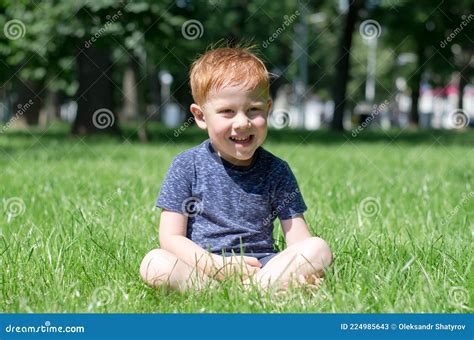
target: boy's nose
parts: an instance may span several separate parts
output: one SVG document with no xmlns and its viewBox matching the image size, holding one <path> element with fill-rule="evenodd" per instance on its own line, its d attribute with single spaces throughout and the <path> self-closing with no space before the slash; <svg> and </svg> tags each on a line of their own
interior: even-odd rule
<svg viewBox="0 0 474 340">
<path fill-rule="evenodd" d="M 233 127 L 237 129 L 239 128 L 242 129 L 248 127 L 250 127 L 251 123 L 247 116 L 243 113 L 238 113 L 237 115 L 236 113 L 235 119 L 233 125 L 234 125 Z"/>
</svg>

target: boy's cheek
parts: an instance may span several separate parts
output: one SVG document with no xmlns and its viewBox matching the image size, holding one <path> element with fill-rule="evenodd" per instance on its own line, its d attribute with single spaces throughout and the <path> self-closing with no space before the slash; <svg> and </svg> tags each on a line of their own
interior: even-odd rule
<svg viewBox="0 0 474 340">
<path fill-rule="evenodd" d="M 261 115 L 254 119 L 253 120 L 253 124 L 258 127 L 262 127 L 267 126 L 267 117 L 263 115 Z"/>
<path fill-rule="evenodd" d="M 267 117 L 269 116 L 264 115 L 260 115 L 255 119 L 254 120 L 254 125 L 258 127 L 266 127 L 267 125 Z"/>
</svg>

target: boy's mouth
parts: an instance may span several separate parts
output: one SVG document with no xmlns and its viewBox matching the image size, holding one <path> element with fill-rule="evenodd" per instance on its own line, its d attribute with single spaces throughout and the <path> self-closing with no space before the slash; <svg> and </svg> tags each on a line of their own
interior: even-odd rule
<svg viewBox="0 0 474 340">
<path fill-rule="evenodd" d="M 232 136 L 228 138 L 234 143 L 238 145 L 245 146 L 251 144 L 254 138 L 254 135 L 250 135 L 246 136 Z"/>
</svg>

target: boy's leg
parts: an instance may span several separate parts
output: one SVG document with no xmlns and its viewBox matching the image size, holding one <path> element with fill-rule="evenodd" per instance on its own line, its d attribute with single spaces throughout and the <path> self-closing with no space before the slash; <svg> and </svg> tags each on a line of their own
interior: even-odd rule
<svg viewBox="0 0 474 340">
<path fill-rule="evenodd" d="M 174 290 L 181 291 L 181 292 L 190 289 L 196 289 L 198 290 L 204 287 L 213 280 L 198 270 L 180 259 L 173 254 L 165 250 L 157 248 L 146 254 L 140 265 L 140 274 L 142 279 L 151 287 L 156 287 L 160 285 L 165 285 Z"/>
<path fill-rule="evenodd" d="M 265 290 L 270 286 L 277 288 L 284 288 L 290 281 L 297 283 L 302 281 L 313 284 L 315 280 L 324 276 L 324 269 L 332 263 L 332 253 L 329 247 L 325 241 L 317 237 L 311 237 L 311 238 L 301 241 L 285 249 L 274 257 L 260 270 L 253 276 L 253 280 L 261 288 Z M 250 284 L 249 280 L 243 284 Z"/>
</svg>

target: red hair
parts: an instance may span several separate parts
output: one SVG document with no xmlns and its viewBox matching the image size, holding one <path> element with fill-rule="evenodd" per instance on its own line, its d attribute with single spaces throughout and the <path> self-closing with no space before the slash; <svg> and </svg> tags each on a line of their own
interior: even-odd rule
<svg viewBox="0 0 474 340">
<path fill-rule="evenodd" d="M 190 76 L 190 82 L 192 93 L 194 100 L 198 105 L 202 105 L 208 98 L 209 93 L 227 86 L 233 86 L 240 85 L 249 90 L 253 90 L 260 86 L 264 86 L 264 90 L 269 94 L 269 74 L 263 62 L 248 48 L 233 47 L 235 48 L 225 47 L 211 50 L 207 52 L 196 60 L 191 67 Z"/>
</svg>

